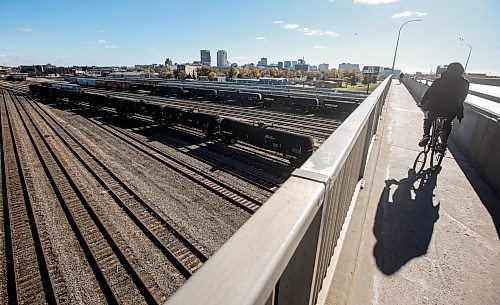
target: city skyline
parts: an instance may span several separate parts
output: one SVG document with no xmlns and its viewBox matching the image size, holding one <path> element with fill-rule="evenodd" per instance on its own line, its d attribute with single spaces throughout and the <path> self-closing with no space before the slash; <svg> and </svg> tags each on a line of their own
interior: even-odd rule
<svg viewBox="0 0 500 305">
<path fill-rule="evenodd" d="M 193 62 L 200 59 L 200 50 L 211 50 L 212 55 L 219 50 L 227 50 L 227 61 L 238 64 L 255 63 L 262 57 L 268 58 L 268 63 L 305 58 L 308 63 L 315 65 L 326 63 L 335 68 L 341 63 L 357 63 L 363 65 L 391 66 L 398 29 L 406 21 L 417 18 L 423 22 L 407 24 L 402 31 L 395 68 L 410 72 L 428 72 L 454 61 L 465 63 L 469 50 L 464 44 L 469 44 L 473 48 L 467 72 L 500 74 L 500 64 L 493 59 L 500 57 L 500 41 L 495 30 L 500 24 L 495 15 L 500 9 L 500 4 L 492 0 L 471 1 L 395 0 L 313 0 L 306 2 L 297 0 L 255 1 L 248 3 L 221 0 L 208 3 L 193 1 L 175 3 L 156 1 L 138 4 L 131 1 L 117 1 L 74 3 L 64 1 L 38 2 L 5 0 L 0 5 L 1 10 L 8 13 L 1 21 L 0 34 L 3 38 L 0 47 L 0 64 L 15 66 L 22 64 L 35 64 L 116 66 L 131 66 L 138 64 L 162 63 L 167 56 L 177 63 Z"/>
</svg>

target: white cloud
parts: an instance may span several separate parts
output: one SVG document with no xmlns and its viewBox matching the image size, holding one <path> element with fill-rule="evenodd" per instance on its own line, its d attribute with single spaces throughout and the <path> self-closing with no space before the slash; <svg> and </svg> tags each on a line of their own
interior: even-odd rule
<svg viewBox="0 0 500 305">
<path fill-rule="evenodd" d="M 272 23 L 276 24 L 284 24 L 284 22 L 280 20 L 277 20 Z"/>
<path fill-rule="evenodd" d="M 246 59 L 246 57 L 244 56 L 234 56 L 231 58 L 237 60 L 242 59 Z"/>
<path fill-rule="evenodd" d="M 396 2 L 400 0 L 354 0 L 354 3 L 360 3 L 372 5 L 382 4 L 386 4 Z"/>
<path fill-rule="evenodd" d="M 302 32 L 306 35 L 311 36 L 337 36 L 339 35 L 332 31 L 323 31 L 325 32 L 316 29 L 312 29 L 305 27 L 303 28 L 299 28 L 298 31 Z"/>
<path fill-rule="evenodd" d="M 18 32 L 29 33 L 33 32 L 35 31 L 31 28 L 20 28 L 17 30 Z"/>
<path fill-rule="evenodd" d="M 313 47 L 316 49 L 328 49 L 328 47 L 326 46 L 321 45 L 317 45 Z"/>
<path fill-rule="evenodd" d="M 256 40 L 266 42 L 268 41 L 266 37 L 256 37 Z"/>
<path fill-rule="evenodd" d="M 338 34 L 332 31 L 323 31 L 306 27 L 300 27 L 300 25 L 296 24 L 285 24 L 284 22 L 280 21 L 276 21 L 273 23 L 278 24 L 282 27 L 287 30 L 296 30 L 303 33 L 308 36 L 331 36 L 336 37 L 334 36 L 339 36 Z"/>
<path fill-rule="evenodd" d="M 414 16 L 424 16 L 428 14 L 421 12 L 414 11 L 416 12 L 408 11 L 404 11 L 406 12 L 399 13 L 392 15 L 392 18 L 398 18 Z"/>
<path fill-rule="evenodd" d="M 339 36 L 338 34 L 332 31 L 325 31 L 324 34 L 328 36 Z"/>
<path fill-rule="evenodd" d="M 81 44 L 89 45 L 93 45 L 102 46 L 103 48 L 112 49 L 118 48 L 118 46 L 116 45 L 111 44 L 111 42 L 103 39 L 98 39 L 98 40 L 90 42 L 84 42 Z"/>
<path fill-rule="evenodd" d="M 282 26 L 285 27 L 283 28 L 289 30 L 292 29 L 297 29 L 301 26 L 297 24 L 286 24 Z"/>
</svg>

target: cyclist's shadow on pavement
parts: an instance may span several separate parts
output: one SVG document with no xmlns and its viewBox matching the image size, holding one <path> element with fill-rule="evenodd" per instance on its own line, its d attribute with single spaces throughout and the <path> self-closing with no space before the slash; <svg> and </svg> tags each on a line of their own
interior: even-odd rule
<svg viewBox="0 0 500 305">
<path fill-rule="evenodd" d="M 422 171 L 416 174 L 414 168 L 408 170 L 408 176 L 398 181 L 393 179 L 385 181 L 386 185 L 379 201 L 373 231 L 377 241 L 374 247 L 373 252 L 379 270 L 388 275 L 394 274 L 410 260 L 426 253 L 433 233 L 434 223 L 439 219 L 439 204 L 433 205 L 433 192 L 436 186 L 437 178 L 437 173 L 430 170 Z"/>
</svg>

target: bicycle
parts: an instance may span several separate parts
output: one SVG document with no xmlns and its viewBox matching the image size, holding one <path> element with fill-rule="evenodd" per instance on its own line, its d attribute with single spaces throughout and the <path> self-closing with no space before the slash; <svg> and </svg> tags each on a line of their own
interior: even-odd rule
<svg viewBox="0 0 500 305">
<path fill-rule="evenodd" d="M 446 148 L 444 124 L 447 119 L 444 117 L 436 117 L 432 123 L 432 131 L 430 139 L 427 145 L 423 147 L 423 151 L 419 153 L 415 161 L 414 166 L 415 171 L 420 172 L 426 164 L 427 157 L 427 153 L 431 151 L 430 167 L 432 171 L 436 171 L 438 169 L 442 162 L 446 153 Z M 418 164 L 421 164 L 418 171 L 417 170 Z M 423 160 L 420 159 L 423 155 Z"/>
</svg>

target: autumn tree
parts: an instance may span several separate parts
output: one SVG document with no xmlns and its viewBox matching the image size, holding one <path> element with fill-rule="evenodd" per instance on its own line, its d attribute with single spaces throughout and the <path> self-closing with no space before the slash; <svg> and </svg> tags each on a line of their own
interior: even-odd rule
<svg viewBox="0 0 500 305">
<path fill-rule="evenodd" d="M 214 80 L 216 79 L 217 75 L 218 74 L 214 71 L 212 71 L 208 73 L 208 76 L 209 80 L 213 81 Z"/>
</svg>

